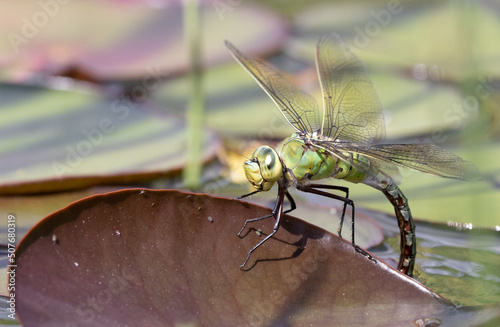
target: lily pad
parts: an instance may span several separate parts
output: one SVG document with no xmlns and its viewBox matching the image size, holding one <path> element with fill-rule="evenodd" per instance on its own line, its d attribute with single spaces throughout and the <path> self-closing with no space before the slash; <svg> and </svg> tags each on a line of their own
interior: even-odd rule
<svg viewBox="0 0 500 327">
<path fill-rule="evenodd" d="M 251 224 L 240 239 L 237 234 L 246 218 L 266 215 L 270 210 L 243 202 L 174 191 L 156 191 L 135 189 L 88 197 L 48 216 L 31 230 L 17 247 L 16 308 L 23 326 L 62 326 L 68 323 L 97 326 L 182 325 L 326 326 L 335 322 L 335 326 L 399 326 L 428 321 L 443 322 L 445 326 L 460 323 L 473 326 L 499 314 L 494 307 L 481 311 L 455 308 L 451 303 L 412 279 L 400 274 L 378 259 L 374 262 L 358 252 L 347 242 L 323 230 L 290 216 L 284 216 L 281 228 L 274 237 L 254 252 L 246 269 L 238 269 L 250 248 L 272 229 L 273 222 L 269 219 Z M 259 227 L 264 235 L 255 233 Z"/>
<path fill-rule="evenodd" d="M 16 218 L 16 236 L 19 240 L 35 225 L 42 219 L 53 212 L 61 209 L 73 202 L 88 196 L 115 191 L 122 189 L 124 187 L 116 186 L 100 186 L 65 192 L 27 195 L 12 195 L 0 196 L 0 216 L 6 217 L 10 214 L 14 214 Z M 7 229 L 0 229 L 0 239 L 5 244 L 7 237 Z"/>
<path fill-rule="evenodd" d="M 105 184 L 120 184 L 146 181 L 181 170 L 185 163 L 186 126 L 183 122 L 172 116 L 155 114 L 145 103 L 143 98 L 119 96 L 109 99 L 97 94 L 52 90 L 35 87 L 25 87 L 17 85 L 3 85 L 0 89 L 0 94 L 3 100 L 0 118 L 0 194 L 22 194 L 60 191 Z M 213 132 L 205 131 L 202 159 L 206 162 L 214 158 L 220 144 Z"/>
<path fill-rule="evenodd" d="M 236 63 L 216 67 L 206 71 L 204 78 L 206 105 L 206 125 L 227 136 L 254 136 L 270 138 L 276 137 L 281 138 L 291 134 L 291 129 L 275 105 L 267 95 L 243 69 Z M 186 106 L 188 99 L 189 80 L 186 76 L 170 80 L 153 93 L 153 100 L 163 106 L 177 111 Z"/>
<path fill-rule="evenodd" d="M 439 2 L 428 1 L 414 2 L 383 2 L 347 3 L 324 3 L 313 6 L 295 16 L 298 34 L 307 36 L 314 43 L 320 35 L 334 31 L 341 33 L 352 47 L 366 53 L 365 60 L 370 63 L 404 67 L 412 69 L 420 63 L 430 68 L 435 67 L 439 73 L 436 77 L 446 80 L 460 80 L 465 77 L 480 75 L 498 78 L 500 71 L 496 63 L 500 57 L 500 49 L 494 46 L 500 27 L 497 12 L 481 2 L 464 3 L 451 1 Z"/>
<path fill-rule="evenodd" d="M 182 1 L 155 2 L 156 6 L 148 5 L 144 2 L 102 1 L 68 2 L 42 2 L 30 1 L 4 3 L 3 10 L 9 13 L 10 19 L 5 19 L 0 22 L 0 28 L 7 35 L 0 40 L 1 65 L 7 68 L 3 70 L 3 80 L 24 80 L 34 73 L 44 73 L 57 74 L 71 67 L 78 67 L 99 79 L 141 79 L 147 77 L 153 69 L 156 75 L 164 76 L 186 71 L 189 67 L 189 56 L 183 33 L 183 14 Z M 204 64 L 208 65 L 230 59 L 222 43 L 225 38 L 238 39 L 249 45 L 248 49 L 271 51 L 282 43 L 286 34 L 284 21 L 277 15 L 261 6 L 237 2 L 227 3 L 223 1 L 210 2 L 206 1 L 200 4 L 202 20 L 202 51 Z"/>
</svg>

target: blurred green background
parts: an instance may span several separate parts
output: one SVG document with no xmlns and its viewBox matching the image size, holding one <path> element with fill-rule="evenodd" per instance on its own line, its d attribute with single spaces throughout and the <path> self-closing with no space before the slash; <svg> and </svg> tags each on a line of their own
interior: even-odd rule
<svg viewBox="0 0 500 327">
<path fill-rule="evenodd" d="M 90 186 L 116 184 L 151 186 L 159 178 L 168 177 L 165 186 L 185 187 L 176 177 L 186 165 L 204 162 L 203 176 L 196 175 L 188 186 L 205 192 L 231 193 L 235 188 L 223 189 L 226 184 L 242 185 L 241 191 L 247 191 L 241 163 L 259 143 L 275 143 L 292 131 L 273 104 L 254 82 L 230 57 L 222 42 L 228 39 L 247 54 L 262 58 L 290 75 L 297 85 L 321 98 L 314 65 L 315 44 L 321 35 L 333 32 L 340 34 L 367 66 L 384 108 L 388 143 L 430 142 L 441 146 L 475 163 L 486 178 L 481 182 L 463 182 L 441 179 L 403 170 L 403 189 L 409 198 L 415 216 L 434 221 L 453 221 L 491 227 L 500 225 L 498 181 L 499 96 L 500 52 L 498 45 L 500 3 L 496 1 L 314 1 L 201 1 L 194 8 L 195 16 L 186 15 L 182 1 L 100 1 L 61 3 L 55 0 L 44 2 L 3 3 L 5 10 L 13 14 L 0 22 L 4 36 L 0 42 L 0 77 L 2 81 L 0 111 L 0 193 L 21 195 L 74 190 Z M 350 185 L 354 199 L 363 206 L 392 212 L 380 193 L 363 186 Z M 190 75 L 190 67 L 199 55 L 198 75 L 202 77 L 197 87 Z M 188 115 L 189 101 L 205 105 L 199 113 Z M 200 140 L 195 156 L 189 152 L 195 140 Z"/>
<path fill-rule="evenodd" d="M 248 193 L 251 189 L 243 174 L 242 163 L 260 144 L 274 145 L 292 131 L 273 103 L 240 66 L 235 63 L 224 46 L 224 40 L 229 40 L 246 54 L 263 59 L 286 73 L 299 86 L 321 99 L 314 63 L 315 45 L 321 35 L 336 31 L 366 65 L 384 108 L 388 143 L 434 143 L 475 163 L 484 175 L 484 180 L 476 182 L 454 181 L 403 170 L 402 190 L 408 198 L 415 218 L 432 222 L 448 223 L 461 229 L 479 226 L 498 231 L 500 227 L 500 142 L 500 1 L 273 1 L 227 0 L 201 1 L 192 8 L 194 15 L 188 15 L 183 5 L 190 1 L 132 0 L 59 2 L 47 1 L 0 2 L 4 16 L 0 22 L 0 119 L 0 210 L 3 217 L 15 212 L 21 234 L 46 215 L 84 196 L 124 187 L 191 188 L 201 192 L 230 197 Z M 393 209 L 381 193 L 364 186 L 334 181 L 349 188 L 358 208 L 376 209 L 391 214 Z M 296 194 L 300 201 L 315 203 L 324 201 Z M 182 170 L 189 165 L 196 167 L 183 179 Z M 1 224 L 0 242 L 4 243 L 6 228 Z M 189 105 L 199 105 L 198 113 L 189 112 Z M 275 195 L 272 191 L 261 197 L 271 201 Z M 299 211 L 296 216 L 308 219 Z"/>
</svg>

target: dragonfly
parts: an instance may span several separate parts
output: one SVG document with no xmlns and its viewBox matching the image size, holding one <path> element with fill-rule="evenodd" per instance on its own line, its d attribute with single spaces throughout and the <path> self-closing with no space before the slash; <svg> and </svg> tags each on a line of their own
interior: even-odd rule
<svg viewBox="0 0 500 327">
<path fill-rule="evenodd" d="M 253 78 L 274 102 L 294 131 L 275 148 L 264 145 L 257 148 L 243 166 L 246 177 L 256 190 L 239 198 L 270 190 L 274 184 L 278 184 L 278 193 L 273 210 L 270 215 L 246 220 L 239 237 L 249 223 L 271 217 L 275 217 L 275 224 L 272 231 L 249 251 L 246 259 L 240 268 L 244 267 L 255 250 L 275 235 L 279 228 L 282 215 L 296 209 L 295 202 L 288 190 L 291 186 L 303 192 L 315 194 L 343 202 L 343 210 L 338 231 L 340 238 L 347 207 L 351 207 L 351 241 L 356 250 L 375 260 L 354 243 L 354 228 L 355 208 L 347 187 L 325 184 L 320 181 L 330 178 L 365 184 L 381 191 L 393 206 L 400 231 L 400 256 L 397 270 L 412 277 L 417 253 L 415 226 L 407 199 L 398 186 L 401 179 L 398 167 L 403 167 L 442 177 L 465 180 L 480 180 L 480 173 L 473 164 L 433 144 L 385 144 L 385 124 L 380 102 L 364 64 L 336 34 L 328 34 L 319 39 L 316 49 L 316 66 L 323 98 L 322 111 L 313 96 L 290 83 L 282 74 L 258 60 L 246 56 L 227 40 L 225 44 L 235 59 Z M 290 204 L 290 209 L 283 211 L 285 197 Z"/>
</svg>

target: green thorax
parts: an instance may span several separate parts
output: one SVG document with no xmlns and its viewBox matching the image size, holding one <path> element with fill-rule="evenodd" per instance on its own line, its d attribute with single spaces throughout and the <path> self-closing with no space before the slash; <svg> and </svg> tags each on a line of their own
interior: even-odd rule
<svg viewBox="0 0 500 327">
<path fill-rule="evenodd" d="M 320 180 L 329 177 L 346 180 L 355 183 L 361 182 L 367 176 L 350 165 L 338 159 L 325 150 L 317 147 L 311 144 L 307 144 L 306 140 L 294 132 L 290 137 L 284 140 L 276 149 L 281 158 L 283 163 L 293 174 L 297 180 L 304 181 L 308 179 L 313 180 Z M 357 161 L 365 158 L 360 158 L 356 156 Z"/>
</svg>

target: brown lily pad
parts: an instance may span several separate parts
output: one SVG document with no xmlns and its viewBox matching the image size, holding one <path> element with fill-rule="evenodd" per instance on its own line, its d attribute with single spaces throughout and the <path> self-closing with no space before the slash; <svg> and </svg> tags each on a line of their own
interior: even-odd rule
<svg viewBox="0 0 500 327">
<path fill-rule="evenodd" d="M 293 217 L 284 216 L 279 232 L 253 254 L 245 270 L 238 269 L 249 251 L 273 227 L 272 218 L 252 223 L 240 239 L 237 234 L 246 219 L 267 214 L 269 209 L 239 201 L 188 193 L 132 189 L 88 197 L 48 216 L 31 230 L 18 246 L 16 254 L 17 261 L 16 290 L 17 312 L 24 326 L 62 326 L 67 324 L 101 326 L 171 326 L 175 325 L 224 326 L 328 326 L 409 326 L 423 322 L 461 321 L 477 319 L 469 310 L 461 315 L 451 303 L 412 279 L 399 273 L 378 259 L 374 262 L 358 252 L 345 240 Z M 261 228 L 262 236 L 254 232 Z"/>
<path fill-rule="evenodd" d="M 9 19 L 0 20 L 0 28 L 6 36 L 0 40 L 0 67 L 4 68 L 0 73 L 0 80 L 27 80 L 35 73 L 61 74 L 74 67 L 99 80 L 148 79 L 152 70 L 157 75 L 165 76 L 185 72 L 190 66 L 188 51 L 184 37 L 182 1 L 151 2 L 97 1 L 48 1 L 43 3 L 33 0 L 10 2 L 3 4 L 2 10 L 9 13 Z M 276 14 L 262 6 L 235 1 L 229 3 L 222 1 L 200 1 L 201 31 L 203 62 L 206 66 L 229 60 L 229 56 L 223 44 L 224 39 L 239 39 L 255 51 L 270 52 L 284 42 L 287 34 L 285 22 Z"/>
</svg>

